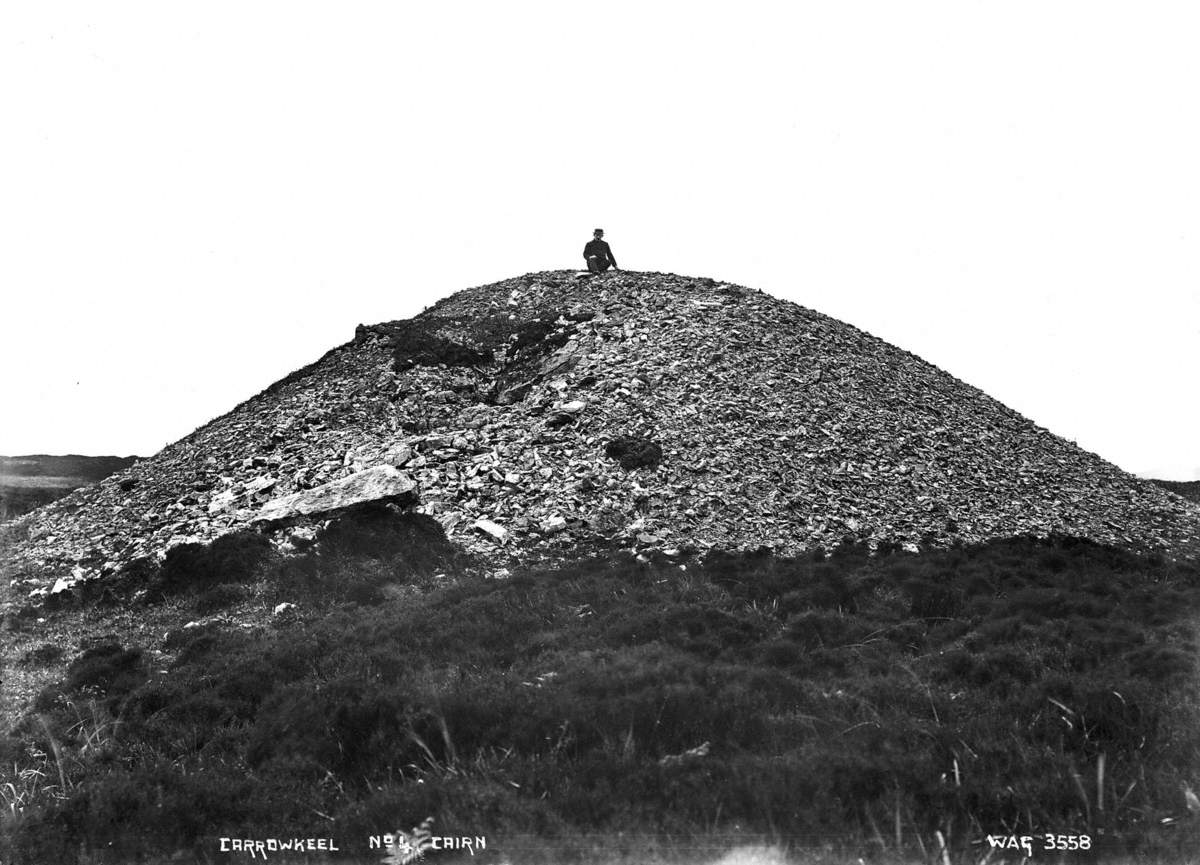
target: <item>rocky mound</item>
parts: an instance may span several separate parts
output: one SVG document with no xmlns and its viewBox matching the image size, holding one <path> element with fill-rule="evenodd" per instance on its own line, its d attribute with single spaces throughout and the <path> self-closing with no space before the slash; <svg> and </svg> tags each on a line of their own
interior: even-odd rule
<svg viewBox="0 0 1200 865">
<path fill-rule="evenodd" d="M 496 561 L 542 553 L 569 555 L 578 544 L 618 543 L 643 552 L 770 547 L 789 554 L 854 538 L 909 546 L 941 545 L 1014 535 L 1064 533 L 1133 548 L 1190 554 L 1200 546 L 1200 508 L 1065 441 L 928 363 L 840 321 L 744 287 L 668 274 L 619 272 L 594 277 L 557 270 L 460 291 L 413 319 L 359 328 L 354 339 L 154 456 L 28 516 L 9 531 L 3 557 L 22 597 L 113 572 L 130 559 L 255 524 L 282 537 L 339 510 L 373 499 L 415 508 L 438 519 L 452 539 Z"/>
</svg>

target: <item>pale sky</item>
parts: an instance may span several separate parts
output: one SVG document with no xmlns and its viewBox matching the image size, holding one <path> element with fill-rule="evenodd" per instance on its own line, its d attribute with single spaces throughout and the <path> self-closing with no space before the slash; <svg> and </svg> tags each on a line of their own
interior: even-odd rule
<svg viewBox="0 0 1200 865">
<path fill-rule="evenodd" d="M 5 0 L 0 18 L 0 453 L 151 454 L 354 334 L 354 325 L 411 316 L 449 292 L 538 270 L 579 267 L 592 227 L 602 226 L 623 268 L 714 277 L 765 290 L 844 320 L 925 358 L 1059 434 L 1135 473 L 1183 480 L 1200 478 L 1200 408 L 1195 381 L 1200 359 L 1200 7 L 1185 2 L 603 2 L 25 2 Z"/>
</svg>

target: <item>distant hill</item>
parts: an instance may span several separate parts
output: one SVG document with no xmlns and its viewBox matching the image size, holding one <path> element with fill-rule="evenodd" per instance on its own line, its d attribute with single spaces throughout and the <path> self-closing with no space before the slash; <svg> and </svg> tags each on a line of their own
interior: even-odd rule
<svg viewBox="0 0 1200 865">
<path fill-rule="evenodd" d="M 128 467 L 139 458 L 133 457 L 34 454 L 19 456 L 0 456 L 0 521 L 14 518 L 58 499 L 78 488 L 93 483 Z"/>
<path fill-rule="evenodd" d="M 1200 481 L 1181 481 L 1153 480 L 1152 482 L 1191 501 L 1200 503 Z"/>
</svg>

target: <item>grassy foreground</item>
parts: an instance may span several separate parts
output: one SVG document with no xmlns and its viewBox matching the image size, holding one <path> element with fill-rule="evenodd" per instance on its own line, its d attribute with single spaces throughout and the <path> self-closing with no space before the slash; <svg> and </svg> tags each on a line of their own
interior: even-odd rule
<svg viewBox="0 0 1200 865">
<path fill-rule="evenodd" d="M 103 642 L 86 648 L 0 745 L 5 771 L 0 862 L 242 861 L 247 855 L 220 851 L 220 838 L 333 838 L 341 852 L 270 861 L 385 860 L 367 839 L 432 818 L 439 833 L 487 837 L 486 853 L 429 851 L 430 862 L 671 861 L 672 851 L 721 851 L 742 842 L 815 861 L 1018 862 L 1021 849 L 990 850 L 986 837 L 1032 836 L 1036 861 L 1185 861 L 1200 845 L 1200 815 L 1188 810 L 1188 791 L 1200 785 L 1196 626 L 1200 569 L 1066 539 L 1016 539 L 921 555 L 849 546 L 796 561 L 762 553 L 640 563 L 619 552 L 596 554 L 572 563 L 516 570 L 508 580 L 485 580 L 448 545 L 431 519 L 382 513 L 334 524 L 307 553 L 282 560 L 256 535 L 240 535 L 203 547 L 176 548 L 161 566 L 138 562 L 126 573 L 128 587 L 152 585 L 135 603 L 185 597 L 210 623 L 172 631 L 158 647 Z M 240 628 L 237 614 L 295 602 L 263 628 Z M 1089 851 L 1045 852 L 1043 834 L 1088 837 Z"/>
</svg>

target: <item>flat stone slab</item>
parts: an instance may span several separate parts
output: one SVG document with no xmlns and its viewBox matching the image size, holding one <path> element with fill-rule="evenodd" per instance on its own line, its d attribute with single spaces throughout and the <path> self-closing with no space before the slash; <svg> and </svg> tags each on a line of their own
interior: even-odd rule
<svg viewBox="0 0 1200 865">
<path fill-rule="evenodd" d="M 410 476 L 389 465 L 380 465 L 322 485 L 268 501 L 252 519 L 254 523 L 280 522 L 298 517 L 331 513 L 366 504 L 387 502 L 406 503 L 415 501 L 417 484 Z"/>
</svg>

